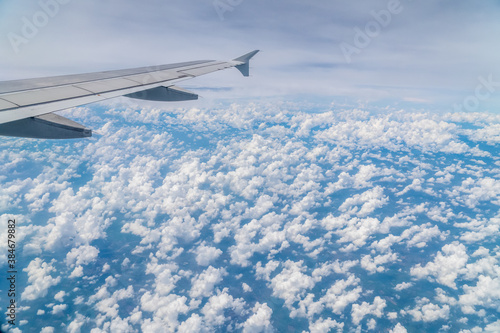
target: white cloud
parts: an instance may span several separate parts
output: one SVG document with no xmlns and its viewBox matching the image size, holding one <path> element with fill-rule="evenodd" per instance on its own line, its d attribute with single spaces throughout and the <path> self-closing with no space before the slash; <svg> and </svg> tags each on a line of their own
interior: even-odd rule
<svg viewBox="0 0 500 333">
<path fill-rule="evenodd" d="M 158 264 L 158 260 L 156 257 L 152 257 L 152 261 L 147 264 L 146 269 L 146 274 L 155 274 L 155 290 L 158 295 L 166 295 L 170 294 L 172 290 L 176 287 L 176 283 L 180 280 L 181 277 L 174 273 L 178 270 L 178 266 L 174 264 Z"/>
<path fill-rule="evenodd" d="M 329 288 L 325 294 L 320 300 L 325 306 L 331 309 L 333 313 L 340 315 L 348 305 L 357 301 L 361 295 L 362 289 L 359 285 L 361 281 L 353 275 L 351 275 L 345 280 L 338 280 Z"/>
<path fill-rule="evenodd" d="M 325 333 L 332 332 L 333 329 L 336 329 L 337 332 L 342 332 L 344 327 L 344 323 L 340 323 L 335 320 L 332 320 L 331 318 L 328 318 L 324 319 L 319 319 L 315 322 L 309 325 L 309 329 L 311 333 Z"/>
<path fill-rule="evenodd" d="M 391 116 L 383 116 L 373 117 L 368 120 L 355 120 L 347 122 L 339 122 L 334 126 L 319 132 L 314 136 L 319 140 L 334 143 L 340 143 L 347 144 L 353 147 L 384 147 L 393 151 L 408 148 L 413 148 L 426 151 L 453 153 L 459 154 L 468 152 L 473 150 L 463 143 L 459 142 L 457 125 L 443 121 L 428 119 L 430 115 L 418 114 L 420 115 L 408 116 L 404 115 L 398 119 L 391 119 Z"/>
<path fill-rule="evenodd" d="M 77 308 L 92 305 L 94 313 L 87 318 L 73 315 L 72 329 L 85 322 L 99 331 L 136 329 L 194 331 L 259 324 L 256 319 L 272 323 L 277 314 L 268 311 L 264 300 L 255 291 L 261 283 L 289 309 L 292 324 L 298 317 L 307 319 L 310 331 L 350 330 L 356 322 L 366 328 L 382 329 L 375 300 L 382 300 L 375 287 L 352 273 L 374 274 L 396 268 L 401 280 L 424 279 L 455 289 L 455 294 L 437 290 L 433 303 L 411 304 L 405 310 L 416 320 L 432 322 L 432 310 L 442 320 L 446 312 L 485 315 L 485 309 L 493 309 L 500 296 L 485 291 L 497 288 L 498 262 L 493 250 L 470 245 L 485 239 L 494 241 L 498 235 L 498 217 L 493 216 L 497 200 L 494 180 L 498 174 L 498 158 L 485 165 L 478 151 L 463 146 L 461 126 L 441 122 L 441 116 L 430 114 L 369 113 L 362 111 L 307 113 L 291 102 L 285 106 L 239 105 L 218 108 L 112 109 L 106 115 L 105 138 L 64 147 L 50 145 L 42 162 L 48 177 L 39 176 L 30 181 L 8 183 L 16 197 L 25 196 L 28 204 L 13 198 L 19 209 L 34 208 L 21 219 L 31 224 L 39 223 L 38 207 L 49 215 L 48 225 L 30 225 L 25 247 L 44 253 L 51 250 L 59 257 L 44 274 L 53 283 L 79 283 L 78 289 L 40 293 L 61 302 L 71 295 Z M 126 266 L 120 266 L 121 260 L 93 268 L 100 254 L 98 238 L 114 241 L 111 230 L 129 234 L 123 247 Z M 220 290 L 234 269 L 249 273 L 235 275 L 237 291 L 246 297 L 257 297 L 251 305 L 231 294 L 235 289 Z M 404 290 L 416 287 L 415 281 L 396 284 L 396 305 L 408 299 Z M 120 318 L 116 300 L 124 299 L 138 310 L 126 318 Z M 71 162 L 65 175 L 58 177 L 56 171 L 65 165 L 62 157 L 47 165 L 58 154 L 62 148 Z M 147 277 L 141 286 L 129 278 L 141 268 Z M 418 203 L 410 189 L 417 195 L 432 195 L 435 203 Z M 421 263 L 408 268 L 407 255 L 422 257 Z M 96 284 L 111 271 L 114 277 L 101 286 Z M 26 161 L 45 154 L 26 153 Z M 396 312 L 385 314 L 391 321 L 399 318 Z M 382 136 L 369 134 L 371 124 Z M 359 301 L 368 296 L 374 299 L 373 304 Z M 94 295 L 84 294 L 88 286 L 95 289 Z M 448 152 L 465 152 L 459 159 Z M 104 123 L 100 116 L 92 115 L 95 122 Z M 77 178 L 79 169 L 86 169 L 81 178 Z M 399 323 L 392 331 L 405 330 Z M 436 160 L 432 152 L 441 152 Z M 110 267 L 121 269 L 120 275 Z M 395 198 L 394 194 L 409 190 Z"/>
<path fill-rule="evenodd" d="M 65 309 L 66 311 L 67 305 L 65 304 L 58 304 L 60 305 L 56 305 L 53 307 L 52 314 L 56 315 L 62 313 Z"/>
<path fill-rule="evenodd" d="M 66 292 L 65 291 L 61 291 L 59 292 L 54 295 L 54 299 L 60 302 L 63 302 L 64 297 L 66 296 Z"/>
<path fill-rule="evenodd" d="M 51 275 L 52 272 L 56 272 L 52 262 L 48 264 L 41 259 L 37 258 L 30 262 L 27 268 L 23 269 L 23 271 L 27 272 L 29 285 L 25 289 L 21 295 L 21 299 L 31 301 L 47 295 L 49 288 L 56 285 L 60 283 L 61 279 L 60 275 L 54 279 Z"/>
<path fill-rule="evenodd" d="M 244 283 L 242 283 L 242 287 L 244 292 L 252 292 L 253 290 L 248 284 Z"/>
<path fill-rule="evenodd" d="M 390 333 L 407 333 L 407 332 L 406 328 L 399 323 L 391 330 L 390 329 Z"/>
<path fill-rule="evenodd" d="M 397 291 L 401 291 L 409 288 L 413 286 L 413 283 L 405 282 L 403 282 L 399 284 L 394 287 L 395 290 Z"/>
<path fill-rule="evenodd" d="M 370 304 L 364 301 L 361 305 L 357 304 L 354 304 L 351 311 L 352 321 L 357 326 L 365 316 L 369 315 L 373 315 L 379 318 L 383 316 L 383 311 L 386 306 L 386 301 L 378 296 L 374 298 L 373 304 Z"/>
<path fill-rule="evenodd" d="M 178 328 L 178 332 L 181 333 L 199 332 L 203 332 L 204 329 L 206 329 L 203 325 L 203 321 L 201 317 L 197 314 L 192 314 L 188 319 L 180 324 Z"/>
<path fill-rule="evenodd" d="M 40 332 L 41 333 L 54 333 L 54 327 L 48 326 L 44 327 L 43 327 Z"/>
<path fill-rule="evenodd" d="M 271 323 L 271 319 L 272 311 L 267 304 L 263 304 L 257 303 L 253 309 L 253 314 L 247 319 L 243 325 L 243 329 L 242 332 L 247 333 L 256 333 L 260 332 L 267 333 L 274 331 L 273 327 Z"/>
<path fill-rule="evenodd" d="M 474 179 L 469 177 L 462 182 L 461 186 L 455 186 L 447 193 L 451 197 L 456 198 L 457 201 L 462 202 L 470 208 L 473 208 L 481 204 L 481 202 L 491 202 L 497 205 L 500 205 L 500 180 L 489 177 Z"/>
<path fill-rule="evenodd" d="M 463 285 L 464 294 L 459 296 L 459 300 L 458 302 L 463 312 L 467 314 L 476 313 L 476 307 L 483 307 L 496 308 L 497 304 L 500 299 L 500 278 L 481 275 L 478 278 L 477 284 L 475 286 Z"/>
<path fill-rule="evenodd" d="M 275 212 L 264 215 L 259 219 L 253 219 L 238 230 L 234 238 L 237 244 L 230 248 L 231 256 L 231 262 L 243 266 L 247 266 L 251 263 L 249 260 L 255 252 L 265 252 L 275 248 L 275 247 L 282 246 L 286 239 L 286 231 L 278 230 L 283 222 L 284 218 L 284 214 L 278 215 Z M 260 238 L 257 236 L 263 236 Z"/>
<path fill-rule="evenodd" d="M 349 270 L 359 264 L 359 260 L 347 260 L 341 262 L 337 259 L 335 262 L 329 263 L 324 263 L 319 267 L 315 269 L 312 273 L 312 277 L 316 280 L 320 280 L 324 277 L 328 276 L 333 273 L 342 274 L 348 274 Z"/>
<path fill-rule="evenodd" d="M 83 276 L 83 267 L 81 266 L 76 266 L 69 276 L 69 278 L 78 278 Z"/>
<path fill-rule="evenodd" d="M 497 320 L 496 322 L 489 324 L 484 328 L 484 332 L 489 333 L 494 333 L 499 331 L 500 329 L 500 320 Z"/>
<path fill-rule="evenodd" d="M 338 176 L 338 181 L 335 183 L 329 183 L 325 191 L 326 194 L 331 194 L 337 191 L 348 188 L 363 189 L 361 188 L 373 187 L 373 183 L 372 179 L 379 176 L 383 176 L 398 175 L 398 172 L 394 169 L 386 169 L 379 168 L 376 166 L 371 164 L 369 165 L 363 165 L 359 166 L 358 172 L 352 176 L 346 171 L 341 172 Z M 398 176 L 403 176 L 400 172 Z"/>
<path fill-rule="evenodd" d="M 256 275 L 257 279 L 263 279 L 269 281 L 271 280 L 270 275 L 278 268 L 280 264 L 279 262 L 280 261 L 270 260 L 264 265 L 266 266 L 262 266 L 262 264 L 259 260 L 255 266 Z"/>
<path fill-rule="evenodd" d="M 81 327 L 90 319 L 82 315 L 77 312 L 75 318 L 68 326 L 67 329 L 68 333 L 80 333 L 81 331 Z"/>
<path fill-rule="evenodd" d="M 227 273 L 224 268 L 216 268 L 209 266 L 206 270 L 193 278 L 191 282 L 192 284 L 189 293 L 192 298 L 209 297 L 214 289 L 215 285 L 219 284 Z"/>
<path fill-rule="evenodd" d="M 88 245 L 84 245 L 77 248 L 73 248 L 66 256 L 66 264 L 70 267 L 85 265 L 89 264 L 91 262 L 95 261 L 99 253 L 99 249 L 93 246 Z"/>
<path fill-rule="evenodd" d="M 482 141 L 486 142 L 490 145 L 500 144 L 500 124 L 489 124 L 483 127 L 473 130 L 468 131 L 472 140 L 477 141 Z"/>
<path fill-rule="evenodd" d="M 464 269 L 468 259 L 465 246 L 457 242 L 454 242 L 443 246 L 442 251 L 438 252 L 434 260 L 423 267 L 419 264 L 411 268 L 411 275 L 418 278 L 435 277 L 438 282 L 451 288 L 457 289 L 455 281 L 457 279 L 458 275 L 464 273 Z"/>
<path fill-rule="evenodd" d="M 306 290 L 313 288 L 315 284 L 314 280 L 309 276 L 303 273 L 306 269 L 303 265 L 303 261 L 295 262 L 288 260 L 283 265 L 283 270 L 272 279 L 270 284 L 273 290 L 273 296 L 283 299 L 287 307 L 289 307 L 295 302 L 299 300 Z"/>
<path fill-rule="evenodd" d="M 422 299 L 417 302 L 417 307 L 407 312 L 412 316 L 414 321 L 418 321 L 431 322 L 441 319 L 447 320 L 449 316 L 450 312 L 450 305 L 443 305 L 441 308 L 439 305 L 431 303 L 426 299 Z"/>
<path fill-rule="evenodd" d="M 461 233 L 460 239 L 468 243 L 475 243 L 483 241 L 488 238 L 496 237 L 500 232 L 500 217 L 496 216 L 489 219 L 472 219 L 467 222 L 459 223 L 455 223 L 454 226 L 467 230 Z"/>
<path fill-rule="evenodd" d="M 388 197 L 383 195 L 384 191 L 382 187 L 378 186 L 370 190 L 369 190 L 361 194 L 354 195 L 353 197 L 347 199 L 339 208 L 340 211 L 345 212 L 349 214 L 355 214 L 360 217 L 364 217 L 367 216 L 377 209 L 382 207 L 389 201 Z M 356 206 L 362 206 L 360 208 Z"/>
<path fill-rule="evenodd" d="M 333 232 L 342 237 L 337 242 L 341 244 L 348 243 L 340 250 L 345 252 L 355 251 L 364 246 L 371 235 L 381 232 L 380 221 L 375 218 L 352 218 L 348 220 L 344 215 L 339 218 L 334 218 L 332 223 L 327 221 L 331 218 L 327 218 L 321 223 L 326 224 L 328 229 L 338 229 Z"/>
<path fill-rule="evenodd" d="M 96 303 L 95 307 L 103 315 L 112 319 L 119 319 L 118 316 L 119 305 L 118 302 L 124 299 L 132 298 L 134 295 L 134 291 L 132 286 L 128 286 L 127 288 L 121 289 L 114 291 L 111 295 L 108 293 Z"/>
<path fill-rule="evenodd" d="M 188 298 L 172 294 L 167 296 L 161 296 L 154 294 L 152 294 L 148 291 L 141 296 L 141 309 L 145 312 L 152 312 L 153 314 L 152 318 L 145 318 L 141 325 L 141 330 L 145 332 L 153 332 L 167 329 L 174 331 L 178 326 L 178 316 L 181 314 L 186 314 L 190 308 L 186 304 L 187 299 Z"/>
<path fill-rule="evenodd" d="M 196 261 L 199 265 L 204 266 L 208 266 L 222 254 L 221 250 L 214 247 L 212 247 L 204 245 L 200 245 L 196 250 Z"/>
<path fill-rule="evenodd" d="M 457 304 L 457 299 L 456 299 L 453 297 L 448 296 L 444 290 L 440 288 L 436 288 L 436 295 L 435 299 L 441 303 L 442 304 L 447 304 L 453 306 Z"/>
<path fill-rule="evenodd" d="M 394 320 L 398 318 L 398 313 L 396 312 L 388 312 L 387 314 L 387 318 L 391 320 Z"/>
<path fill-rule="evenodd" d="M 381 272 L 385 271 L 385 267 L 381 266 L 384 264 L 389 263 L 396 261 L 398 257 L 395 253 L 389 253 L 384 255 L 379 255 L 372 258 L 372 256 L 368 255 L 363 256 L 361 260 L 361 267 L 367 270 L 369 274 L 373 274 L 377 272 Z"/>
<path fill-rule="evenodd" d="M 207 302 L 201 310 L 201 312 L 204 316 L 203 317 L 204 323 L 210 327 L 217 327 L 223 325 L 228 319 L 225 315 L 225 310 L 230 309 L 236 313 L 242 316 L 245 303 L 242 299 L 236 299 L 229 295 L 226 287 L 225 289 L 210 297 Z"/>
</svg>

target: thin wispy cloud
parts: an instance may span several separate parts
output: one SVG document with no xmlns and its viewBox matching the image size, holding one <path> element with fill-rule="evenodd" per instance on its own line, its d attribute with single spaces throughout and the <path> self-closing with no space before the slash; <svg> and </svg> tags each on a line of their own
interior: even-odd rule
<svg viewBox="0 0 500 333">
<path fill-rule="evenodd" d="M 498 2 L 484 1 L 479 4 L 466 2 L 415 2 L 404 0 L 359 1 L 355 3 L 312 1 L 248 1 L 234 2 L 221 13 L 217 1 L 154 1 L 143 3 L 128 1 L 67 1 L 33 39 L 19 45 L 17 54 L 6 36 L 11 32 L 22 35 L 23 18 L 31 19 L 42 7 L 39 2 L 29 1 L 23 5 L 6 2 L 2 4 L 5 13 L 10 11 L 9 18 L 1 26 L 0 46 L 3 51 L 2 71 L 5 78 L 13 78 L 66 73 L 71 73 L 149 65 L 195 59 L 227 59 L 256 48 L 264 50 L 255 61 L 254 82 L 247 89 L 258 95 L 281 95 L 303 93 L 331 96 L 344 96 L 371 101 L 383 100 L 389 102 L 405 101 L 440 105 L 449 108 L 473 93 L 479 77 L 491 75 L 500 82 L 497 57 L 500 47 L 494 38 L 500 33 L 500 24 L 497 19 L 500 9 Z M 494 110 L 499 101 L 498 93 L 481 102 L 473 111 Z M 232 74 L 221 75 L 221 86 L 235 83 Z M 353 47 L 346 59 L 345 44 Z M 383 15 L 391 12 L 390 19 Z"/>
</svg>

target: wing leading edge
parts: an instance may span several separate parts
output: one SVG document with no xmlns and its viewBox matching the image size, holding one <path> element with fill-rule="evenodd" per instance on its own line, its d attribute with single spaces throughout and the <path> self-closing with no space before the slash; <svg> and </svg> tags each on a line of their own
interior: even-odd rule
<svg viewBox="0 0 500 333">
<path fill-rule="evenodd" d="M 175 86 L 177 82 L 225 69 L 235 67 L 245 76 L 249 76 L 249 61 L 259 50 L 256 50 L 230 61 L 220 61 L 206 60 L 149 67 L 74 75 L 70 75 L 37 79 L 0 82 L 0 135 L 36 138 L 56 139 L 79 138 L 92 136 L 92 131 L 69 119 L 50 113 L 57 111 L 85 104 L 92 103 L 119 96 L 158 101 L 181 101 L 198 99 L 197 95 Z"/>
</svg>

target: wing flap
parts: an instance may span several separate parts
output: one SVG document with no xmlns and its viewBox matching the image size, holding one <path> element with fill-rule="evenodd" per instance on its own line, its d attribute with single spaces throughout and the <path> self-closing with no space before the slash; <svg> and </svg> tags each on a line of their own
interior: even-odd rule
<svg viewBox="0 0 500 333">
<path fill-rule="evenodd" d="M 0 124 L 0 135 L 31 138 L 44 139 L 68 139 L 89 137 L 92 136 L 92 131 L 84 126 L 64 117 L 54 114 L 48 114 L 40 116 L 27 118 L 7 123 Z"/>
<path fill-rule="evenodd" d="M 179 101 L 196 100 L 198 99 L 198 95 L 181 88 L 174 86 L 165 87 L 163 86 L 158 87 L 142 91 L 130 94 L 124 95 L 126 97 L 137 99 L 156 101 Z"/>
</svg>

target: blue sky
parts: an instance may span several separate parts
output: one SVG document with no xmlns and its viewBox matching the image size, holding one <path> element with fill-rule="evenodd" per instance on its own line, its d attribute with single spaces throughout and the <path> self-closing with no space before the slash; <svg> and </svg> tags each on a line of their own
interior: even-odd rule
<svg viewBox="0 0 500 333">
<path fill-rule="evenodd" d="M 334 98 L 345 97 L 362 102 L 423 106 L 429 108 L 453 109 L 452 104 L 462 105 L 468 97 L 466 111 L 495 111 L 500 104 L 499 93 L 500 83 L 482 98 L 474 101 L 476 87 L 481 84 L 481 78 L 494 83 L 500 82 L 499 45 L 496 39 L 500 32 L 500 3 L 496 1 L 471 2 L 465 1 L 357 1 L 353 3 L 341 1 L 230 1 L 224 0 L 192 1 L 100 1 L 62 0 L 55 14 L 42 24 L 37 33 L 16 47 L 11 46 L 12 33 L 21 36 L 25 17 L 31 22 L 49 0 L 16 2 L 3 0 L 0 4 L 0 48 L 3 52 L 0 67 L 3 79 L 10 79 L 114 69 L 198 59 L 229 59 L 254 49 L 263 50 L 253 63 L 253 78 L 249 81 L 241 80 L 236 71 L 193 81 L 189 86 L 234 87 L 231 92 L 220 93 L 217 97 L 252 96 L 278 96 L 302 94 L 315 94 Z M 356 31 L 366 32 L 367 26 L 374 29 L 365 44 L 356 44 Z M 397 9 L 382 24 L 376 23 L 374 13 L 388 12 L 389 7 Z M 347 59 L 340 45 L 362 46 Z"/>
</svg>

